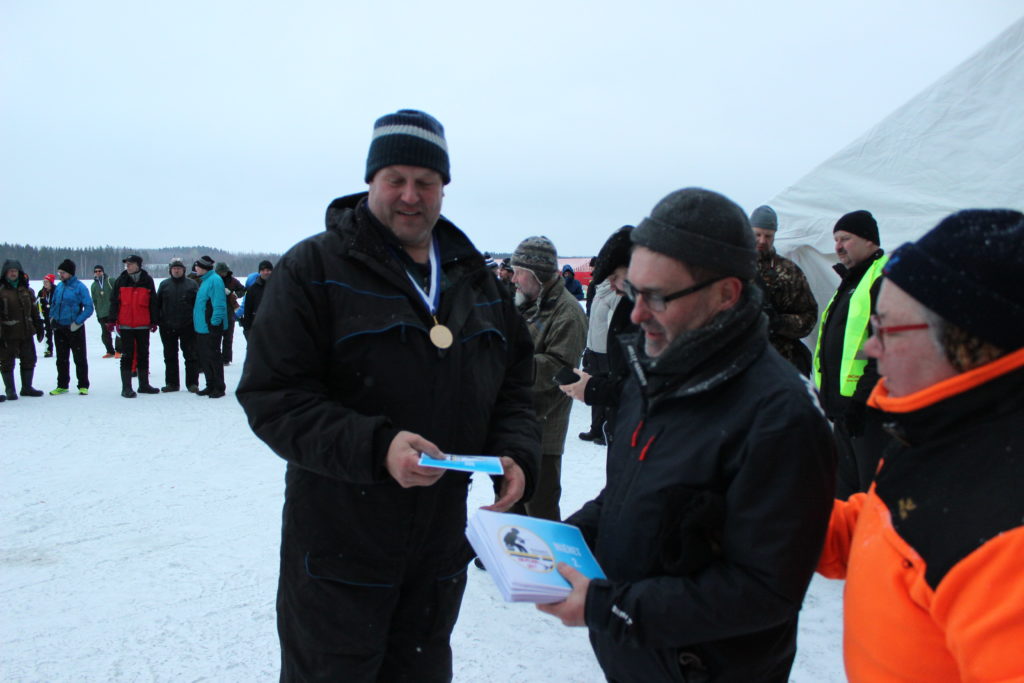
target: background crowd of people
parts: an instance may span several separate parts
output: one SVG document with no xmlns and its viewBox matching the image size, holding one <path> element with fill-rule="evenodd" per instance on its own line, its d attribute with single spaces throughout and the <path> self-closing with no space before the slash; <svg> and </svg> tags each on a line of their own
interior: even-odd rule
<svg viewBox="0 0 1024 683">
<path fill-rule="evenodd" d="M 247 332 L 255 321 L 265 283 L 273 271 L 273 264 L 265 259 L 248 280 L 256 296 L 246 297 L 248 287 L 235 278 L 228 264 L 203 256 L 188 268 L 180 257 L 168 262 L 168 276 L 157 286 L 138 255 L 132 254 L 123 258 L 123 270 L 112 279 L 102 265 L 94 265 L 90 287 L 77 278 L 77 264 L 65 258 L 53 274 L 45 274 L 37 294 L 18 260 L 4 261 L 0 286 L 0 370 L 5 388 L 0 401 L 43 396 L 44 392 L 32 386 L 37 357 L 36 344 L 45 342 L 44 358 L 56 357 L 57 385 L 49 394 L 55 396 L 71 393 L 70 364 L 74 360 L 77 394 L 88 395 L 90 386 L 85 322 L 95 315 L 105 359 L 118 359 L 123 398 L 181 390 L 180 363 L 184 362 L 185 388 L 192 393 L 217 399 L 224 396 L 223 367 L 233 362 L 233 335 L 236 322 Z M 150 383 L 150 335 L 159 332 L 163 349 L 164 385 L 158 389 Z M 199 389 L 201 373 L 206 379 L 207 387 Z M 20 388 L 15 376 L 16 366 L 20 373 Z"/>
</svg>

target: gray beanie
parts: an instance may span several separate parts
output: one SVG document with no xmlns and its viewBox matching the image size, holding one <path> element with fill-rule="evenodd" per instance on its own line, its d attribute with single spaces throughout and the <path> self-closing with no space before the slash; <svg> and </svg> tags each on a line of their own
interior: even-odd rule
<svg viewBox="0 0 1024 683">
<path fill-rule="evenodd" d="M 645 218 L 631 234 L 632 242 L 680 261 L 689 266 L 704 268 L 723 275 L 749 280 L 755 276 L 757 255 L 750 224 L 744 212 L 736 203 L 722 195 L 702 188 L 685 188 L 671 193 L 656 204 L 649 217 Z"/>
<path fill-rule="evenodd" d="M 534 272 L 540 283 L 548 283 L 558 272 L 557 253 L 554 245 L 549 239 L 543 236 L 533 236 L 525 239 L 518 245 L 511 258 L 511 266 L 528 269 Z"/>
<path fill-rule="evenodd" d="M 752 228 L 758 228 L 771 231 L 777 231 L 778 225 L 777 214 L 772 207 L 765 205 L 761 205 L 754 210 L 750 217 L 749 221 Z"/>
</svg>

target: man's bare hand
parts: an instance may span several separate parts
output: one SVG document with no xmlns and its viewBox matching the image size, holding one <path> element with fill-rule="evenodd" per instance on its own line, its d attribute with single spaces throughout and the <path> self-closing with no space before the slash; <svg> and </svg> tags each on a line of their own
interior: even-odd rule
<svg viewBox="0 0 1024 683">
<path fill-rule="evenodd" d="M 572 590 L 565 600 L 557 603 L 547 604 L 538 604 L 536 608 L 545 613 L 559 618 L 565 626 L 585 626 L 585 604 L 587 592 L 589 587 L 590 579 L 566 563 L 559 562 L 557 568 L 559 572 L 572 586 Z"/>
<path fill-rule="evenodd" d="M 512 458 L 504 456 L 500 458 L 504 472 L 499 491 L 494 504 L 481 508 L 487 510 L 499 512 L 505 512 L 521 499 L 525 491 L 525 474 Z"/>
<path fill-rule="evenodd" d="M 385 464 L 388 471 L 395 480 L 404 488 L 433 485 L 445 473 L 444 469 L 419 466 L 419 453 L 424 452 L 433 457 L 440 458 L 445 457 L 438 447 L 424 438 L 414 433 L 406 431 L 401 431 L 393 439 L 388 449 Z"/>
<path fill-rule="evenodd" d="M 563 385 L 560 386 L 561 390 L 569 397 L 579 401 L 584 401 L 584 394 L 591 375 L 579 369 L 573 369 L 574 373 L 581 378 L 573 384 Z"/>
</svg>

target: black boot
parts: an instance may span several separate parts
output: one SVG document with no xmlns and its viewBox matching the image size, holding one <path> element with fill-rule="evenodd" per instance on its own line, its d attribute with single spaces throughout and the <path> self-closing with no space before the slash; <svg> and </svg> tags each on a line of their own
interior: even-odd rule
<svg viewBox="0 0 1024 683">
<path fill-rule="evenodd" d="M 15 388 L 13 368 L 5 369 L 0 373 L 2 376 L 3 382 L 5 389 L 5 395 L 7 400 L 17 400 L 18 396 Z"/>
<path fill-rule="evenodd" d="M 126 398 L 134 398 L 137 396 L 136 392 L 132 389 L 131 378 L 131 374 L 130 370 L 121 370 L 122 386 L 122 390 L 121 395 Z"/>
<path fill-rule="evenodd" d="M 150 385 L 148 381 L 148 372 L 143 374 L 140 370 L 139 378 L 138 392 L 146 394 L 156 394 L 160 393 L 160 390 Z"/>
<path fill-rule="evenodd" d="M 29 368 L 21 367 L 21 386 L 20 395 L 27 397 L 41 397 L 44 393 L 41 391 L 32 387 L 32 383 L 34 372 L 34 368 Z"/>
</svg>

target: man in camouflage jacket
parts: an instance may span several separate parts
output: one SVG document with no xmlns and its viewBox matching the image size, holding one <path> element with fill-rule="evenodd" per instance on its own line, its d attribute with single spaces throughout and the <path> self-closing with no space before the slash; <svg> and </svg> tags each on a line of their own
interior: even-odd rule
<svg viewBox="0 0 1024 683">
<path fill-rule="evenodd" d="M 777 215 L 771 207 L 764 205 L 756 208 L 750 218 L 758 253 L 756 281 L 764 293 L 763 311 L 768 317 L 770 342 L 782 356 L 792 363 L 804 376 L 809 376 L 811 368 L 811 352 L 800 340 L 811 332 L 817 319 L 818 308 L 805 276 L 799 267 L 792 261 L 777 254 L 773 245 L 777 227 Z"/>
</svg>

